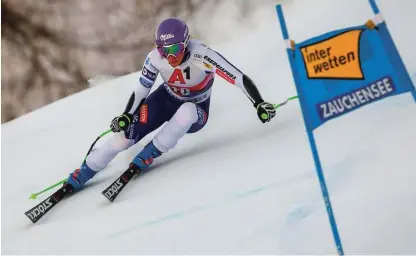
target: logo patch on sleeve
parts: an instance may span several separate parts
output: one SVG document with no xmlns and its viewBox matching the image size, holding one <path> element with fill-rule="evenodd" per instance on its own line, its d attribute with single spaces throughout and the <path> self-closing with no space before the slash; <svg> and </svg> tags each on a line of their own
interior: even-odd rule
<svg viewBox="0 0 416 256">
<path fill-rule="evenodd" d="M 147 124 L 148 120 L 148 106 L 147 104 L 143 104 L 140 109 L 139 120 L 140 124 L 141 123 Z"/>
<path fill-rule="evenodd" d="M 149 80 L 154 81 L 156 78 L 156 74 L 149 70 L 145 67 L 143 67 L 142 71 L 142 75 L 149 79 Z"/>
<path fill-rule="evenodd" d="M 216 66 L 216 73 L 227 81 L 233 84 L 235 84 L 236 76 L 232 73 L 223 67 L 215 61 L 209 57 L 205 55 L 204 59 L 214 66 L 215 68 Z"/>
<path fill-rule="evenodd" d="M 151 88 L 153 86 L 153 82 L 150 81 L 143 77 L 139 77 L 141 78 L 139 80 L 142 85 L 147 88 Z"/>
<path fill-rule="evenodd" d="M 194 53 L 193 58 L 194 61 L 198 63 L 202 63 L 202 60 L 203 56 L 202 55 L 198 53 Z"/>
</svg>

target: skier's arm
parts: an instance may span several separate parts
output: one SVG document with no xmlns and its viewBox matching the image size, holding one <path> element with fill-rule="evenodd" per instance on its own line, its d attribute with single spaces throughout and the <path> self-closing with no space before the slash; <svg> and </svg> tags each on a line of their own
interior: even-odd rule
<svg viewBox="0 0 416 256">
<path fill-rule="evenodd" d="M 251 79 L 232 64 L 219 53 L 207 47 L 205 54 L 203 62 L 205 67 L 209 68 L 230 83 L 235 85 L 241 89 L 249 99 L 257 110 L 257 114 L 260 120 L 264 123 L 270 121 L 275 115 L 275 110 L 273 104 L 264 101 L 257 87 Z"/>
<path fill-rule="evenodd" d="M 247 75 L 243 74 L 243 76 L 242 80 L 243 80 L 241 88 L 250 100 L 251 100 L 255 107 L 257 107 L 258 104 L 264 101 L 259 91 L 254 83 Z"/>
<path fill-rule="evenodd" d="M 139 78 L 138 84 L 136 87 L 129 100 L 124 113 L 128 113 L 132 115 L 137 112 L 137 108 L 139 107 L 141 102 L 146 98 L 155 82 L 159 71 L 152 63 L 152 51 L 147 57 L 143 66 L 142 72 Z"/>
<path fill-rule="evenodd" d="M 210 67 L 215 73 L 223 78 L 230 83 L 235 85 L 241 89 L 249 99 L 255 106 L 260 103 L 264 101 L 257 87 L 251 79 L 237 68 L 221 55 L 217 52 L 210 48 L 207 48 L 204 58 L 204 62 L 206 67 Z"/>
<path fill-rule="evenodd" d="M 152 64 L 152 60 L 153 50 L 147 57 L 143 66 L 142 72 L 141 72 L 138 83 L 129 99 L 129 100 L 123 113 L 115 118 L 111 121 L 110 127 L 113 132 L 119 132 L 128 128 L 133 120 L 133 116 L 138 110 L 141 104 L 150 92 L 151 88 L 154 84 L 158 74 L 159 70 Z"/>
</svg>

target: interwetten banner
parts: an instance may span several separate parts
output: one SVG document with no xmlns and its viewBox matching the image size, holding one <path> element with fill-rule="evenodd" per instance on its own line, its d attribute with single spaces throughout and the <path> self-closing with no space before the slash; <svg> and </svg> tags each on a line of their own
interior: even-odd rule
<svg viewBox="0 0 416 256">
<path fill-rule="evenodd" d="M 287 51 L 297 91 L 315 165 L 337 252 L 340 256 L 344 254 L 343 248 L 325 179 L 313 132 L 318 127 L 328 121 L 353 111 L 363 106 L 394 95 L 411 92 L 416 102 L 416 91 L 408 73 L 384 21 L 374 0 L 368 0 L 375 15 L 374 19 L 367 21 L 365 25 L 335 30 L 299 43 L 290 40 L 281 5 L 276 6 L 283 37 L 287 44 Z"/>
<path fill-rule="evenodd" d="M 295 45 L 293 62 L 299 99 L 304 108 L 306 124 L 309 130 L 313 130 L 329 120 L 350 112 L 370 103 L 380 100 L 387 97 L 416 90 L 410 80 L 400 79 L 386 49 L 384 40 L 379 31 L 382 28 L 370 29 L 365 25 L 333 31 L 305 41 Z"/>
</svg>

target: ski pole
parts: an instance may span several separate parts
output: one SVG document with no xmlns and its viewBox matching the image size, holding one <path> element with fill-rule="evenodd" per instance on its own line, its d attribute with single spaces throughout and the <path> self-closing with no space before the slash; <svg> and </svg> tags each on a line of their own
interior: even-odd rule
<svg viewBox="0 0 416 256">
<path fill-rule="evenodd" d="M 32 193 L 30 197 L 28 198 L 31 199 L 36 199 L 37 196 L 57 186 L 64 183 L 66 180 L 66 178 L 62 180 L 55 184 L 50 186 L 51 187 L 46 188 L 43 190 L 36 193 Z"/>
<path fill-rule="evenodd" d="M 67 178 L 64 179 L 48 187 L 43 190 L 36 193 L 32 193 L 29 199 L 36 199 L 37 196 L 59 185 L 64 183 L 67 179 Z M 88 151 L 84 159 L 84 162 L 88 156 L 99 139 L 106 135 L 107 134 L 111 132 L 111 129 L 109 129 L 99 135 L 95 141 L 93 142 Z"/>
<path fill-rule="evenodd" d="M 99 135 L 96 139 L 92 144 L 89 149 L 84 159 L 84 162 L 92 150 L 98 140 L 107 134 L 111 132 L 111 129 L 109 129 Z"/>
<path fill-rule="evenodd" d="M 282 106 L 286 104 L 290 101 L 298 98 L 298 96 L 294 96 L 287 98 L 285 101 L 278 104 L 273 104 L 275 110 L 276 109 L 277 109 Z M 262 119 L 266 120 L 268 119 L 268 115 L 267 113 L 263 113 L 261 116 Z"/>
<path fill-rule="evenodd" d="M 276 109 L 286 104 L 290 101 L 298 98 L 298 96 L 293 96 L 291 97 L 290 97 L 283 102 L 278 104 L 274 104 L 274 108 Z"/>
</svg>

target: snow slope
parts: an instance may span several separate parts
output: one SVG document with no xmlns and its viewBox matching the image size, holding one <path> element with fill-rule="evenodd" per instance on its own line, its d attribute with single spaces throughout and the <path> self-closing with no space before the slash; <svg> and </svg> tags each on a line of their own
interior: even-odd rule
<svg viewBox="0 0 416 256">
<path fill-rule="evenodd" d="M 93 140 L 108 127 L 109 121 L 123 109 L 136 82 L 137 72 L 86 90 L 56 102 L 8 123 L 2 125 L 1 203 L 2 209 L 2 253 L 11 254 L 268 254 L 335 254 L 335 250 L 298 102 L 291 103 L 280 110 L 273 122 L 265 125 L 258 121 L 254 110 L 242 92 L 217 78 L 212 98 L 210 121 L 201 132 L 183 137 L 177 148 L 157 159 L 152 170 L 130 183 L 113 204 L 100 194 L 124 169 L 141 148 L 139 144 L 122 153 L 104 170 L 91 181 L 85 190 L 64 201 L 34 225 L 22 214 L 37 202 L 27 199 L 29 195 L 67 176 L 70 171 L 78 167 Z M 316 131 L 316 138 L 341 237 L 347 254 L 416 254 L 416 186 L 415 154 L 416 150 L 416 105 L 410 95 L 406 94 L 375 103 L 327 123 Z M 236 35 L 235 43 L 214 46 L 255 80 L 266 99 L 275 103 L 296 94 L 273 4 L 259 12 L 257 31 Z M 365 22 L 373 14 L 366 1 L 298 0 L 288 2 L 284 7 L 292 38 L 299 41 L 326 31 Z M 379 5 L 410 73 L 416 75 L 416 36 L 410 33 L 416 21 L 414 13 L 416 2 L 380 0 Z M 152 134 L 143 140 L 143 144 L 151 139 Z"/>
</svg>

